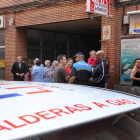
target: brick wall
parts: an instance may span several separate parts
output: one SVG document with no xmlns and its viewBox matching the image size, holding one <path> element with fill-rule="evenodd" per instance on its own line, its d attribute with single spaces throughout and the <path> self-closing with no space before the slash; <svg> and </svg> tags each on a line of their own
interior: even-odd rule
<svg viewBox="0 0 140 140">
<path fill-rule="evenodd" d="M 107 56 L 109 60 L 109 69 L 111 76 L 108 80 L 107 83 L 108 81 L 108 88 L 112 89 L 114 88 L 115 78 L 115 54 L 116 56 L 115 52 L 116 36 L 116 11 L 114 6 L 113 5 L 113 1 L 111 0 L 110 3 L 110 15 L 113 15 L 113 17 L 110 17 L 102 16 L 101 31 L 101 36 L 102 34 L 101 38 L 103 39 L 103 26 L 106 26 L 111 25 L 111 40 L 105 41 L 107 42 L 102 42 L 101 45 L 101 49 L 104 50 L 107 55 Z"/>
<path fill-rule="evenodd" d="M 16 27 L 27 26 L 32 25 L 43 24 L 47 23 L 58 22 L 74 20 L 82 19 L 86 18 L 90 18 L 91 14 L 85 13 L 85 2 L 77 2 L 75 3 L 70 3 L 64 4 L 66 3 L 60 4 L 50 5 L 25 11 L 24 12 L 20 12 L 15 15 Z M 93 17 L 96 17 L 100 15 L 93 14 Z"/>
<path fill-rule="evenodd" d="M 14 18 L 14 15 L 12 14 L 8 14 L 10 15 L 6 15 L 6 21 L 5 38 L 5 79 L 7 80 L 11 80 L 13 79 L 13 75 L 11 74 L 11 70 L 13 63 L 17 61 L 16 59 L 19 55 L 25 58 L 27 58 L 27 29 L 25 28 L 17 28 L 13 25 L 8 25 L 8 20 L 11 20 L 9 19 Z"/>
<path fill-rule="evenodd" d="M 36 0 L 0 0 L 0 8 L 9 6 L 21 4 L 34 1 Z"/>
</svg>

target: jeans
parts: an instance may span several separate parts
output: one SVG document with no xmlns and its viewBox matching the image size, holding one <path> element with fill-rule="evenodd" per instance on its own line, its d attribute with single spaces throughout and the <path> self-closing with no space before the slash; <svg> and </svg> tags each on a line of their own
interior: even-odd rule
<svg viewBox="0 0 140 140">
<path fill-rule="evenodd" d="M 133 93 L 136 95 L 140 96 L 140 87 L 138 86 L 133 86 L 132 89 Z"/>
</svg>

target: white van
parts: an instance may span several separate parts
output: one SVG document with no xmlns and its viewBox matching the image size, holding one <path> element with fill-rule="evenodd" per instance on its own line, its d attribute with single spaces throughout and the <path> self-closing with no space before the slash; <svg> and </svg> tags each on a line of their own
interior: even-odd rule
<svg viewBox="0 0 140 140">
<path fill-rule="evenodd" d="M 75 85 L 52 83 L 19 82 L 7 81 L 0 81 L 0 140 L 140 140 L 140 99 L 138 96 L 119 92 L 111 90 L 103 89 L 92 87 L 87 86 Z"/>
</svg>

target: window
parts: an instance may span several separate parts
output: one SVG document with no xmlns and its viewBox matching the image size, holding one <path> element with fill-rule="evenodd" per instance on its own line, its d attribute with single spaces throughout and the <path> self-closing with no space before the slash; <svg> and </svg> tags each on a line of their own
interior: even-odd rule
<svg viewBox="0 0 140 140">
<path fill-rule="evenodd" d="M 54 36 L 54 32 L 43 31 L 42 44 L 43 48 L 49 49 L 53 49 L 54 47 L 54 43 L 55 37 Z"/>
<path fill-rule="evenodd" d="M 27 32 L 27 45 L 30 46 L 40 46 L 40 32 L 41 31 L 37 30 L 28 29 Z"/>
</svg>

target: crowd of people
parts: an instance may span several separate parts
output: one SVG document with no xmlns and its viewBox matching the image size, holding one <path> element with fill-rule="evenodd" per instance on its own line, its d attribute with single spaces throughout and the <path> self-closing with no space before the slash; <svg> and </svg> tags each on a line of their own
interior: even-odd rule
<svg viewBox="0 0 140 140">
<path fill-rule="evenodd" d="M 31 74 L 31 81 L 36 82 L 50 82 L 61 83 L 76 84 L 94 86 L 103 88 L 107 88 L 107 78 L 110 78 L 109 65 L 109 59 L 104 57 L 105 55 L 104 51 L 101 50 L 97 52 L 93 50 L 89 52 L 90 56 L 90 59 L 89 57 L 87 64 L 85 61 L 85 57 L 83 53 L 79 52 L 74 56 L 76 61 L 76 64 L 72 58 L 66 59 L 66 55 L 62 54 L 58 55 L 57 60 L 54 60 L 51 64 L 50 60 L 46 60 L 44 64 L 45 64 L 45 68 L 44 66 L 39 59 L 40 58 L 36 58 L 34 61 L 34 65 L 28 70 L 26 64 L 27 63 L 26 59 L 25 59 L 20 56 L 17 57 L 17 62 L 14 63 L 12 67 L 11 71 L 14 76 L 14 81 L 29 81 L 28 77 L 30 72 Z M 131 77 L 129 77 L 133 80 L 132 85 L 132 90 L 136 95 L 140 96 L 140 58 L 136 58 L 134 62 L 135 65 L 133 69 L 132 68 Z"/>
<path fill-rule="evenodd" d="M 34 61 L 34 65 L 28 70 L 27 69 L 26 63 L 27 63 L 26 59 L 25 59 L 20 56 L 17 57 L 17 62 L 14 63 L 12 67 L 11 71 L 14 76 L 14 80 L 17 81 L 29 81 L 28 77 L 30 72 L 31 74 L 31 81 L 36 82 L 48 82 L 63 83 L 74 84 L 87 85 L 99 87 L 103 87 L 101 88 L 107 87 L 107 80 L 110 76 L 109 67 L 109 62 L 108 58 L 104 58 L 105 54 L 103 51 L 99 51 L 96 53 L 97 52 L 93 50 L 89 52 L 90 56 L 90 59 L 89 57 L 87 64 L 85 61 L 85 57 L 83 53 L 79 52 L 74 56 L 76 61 L 76 63 L 73 62 L 75 61 L 71 58 L 66 59 L 66 55 L 62 54 L 61 54 L 57 56 L 57 60 L 54 60 L 51 64 L 50 60 L 46 60 L 43 65 L 39 59 L 40 58 L 36 58 Z"/>
</svg>

